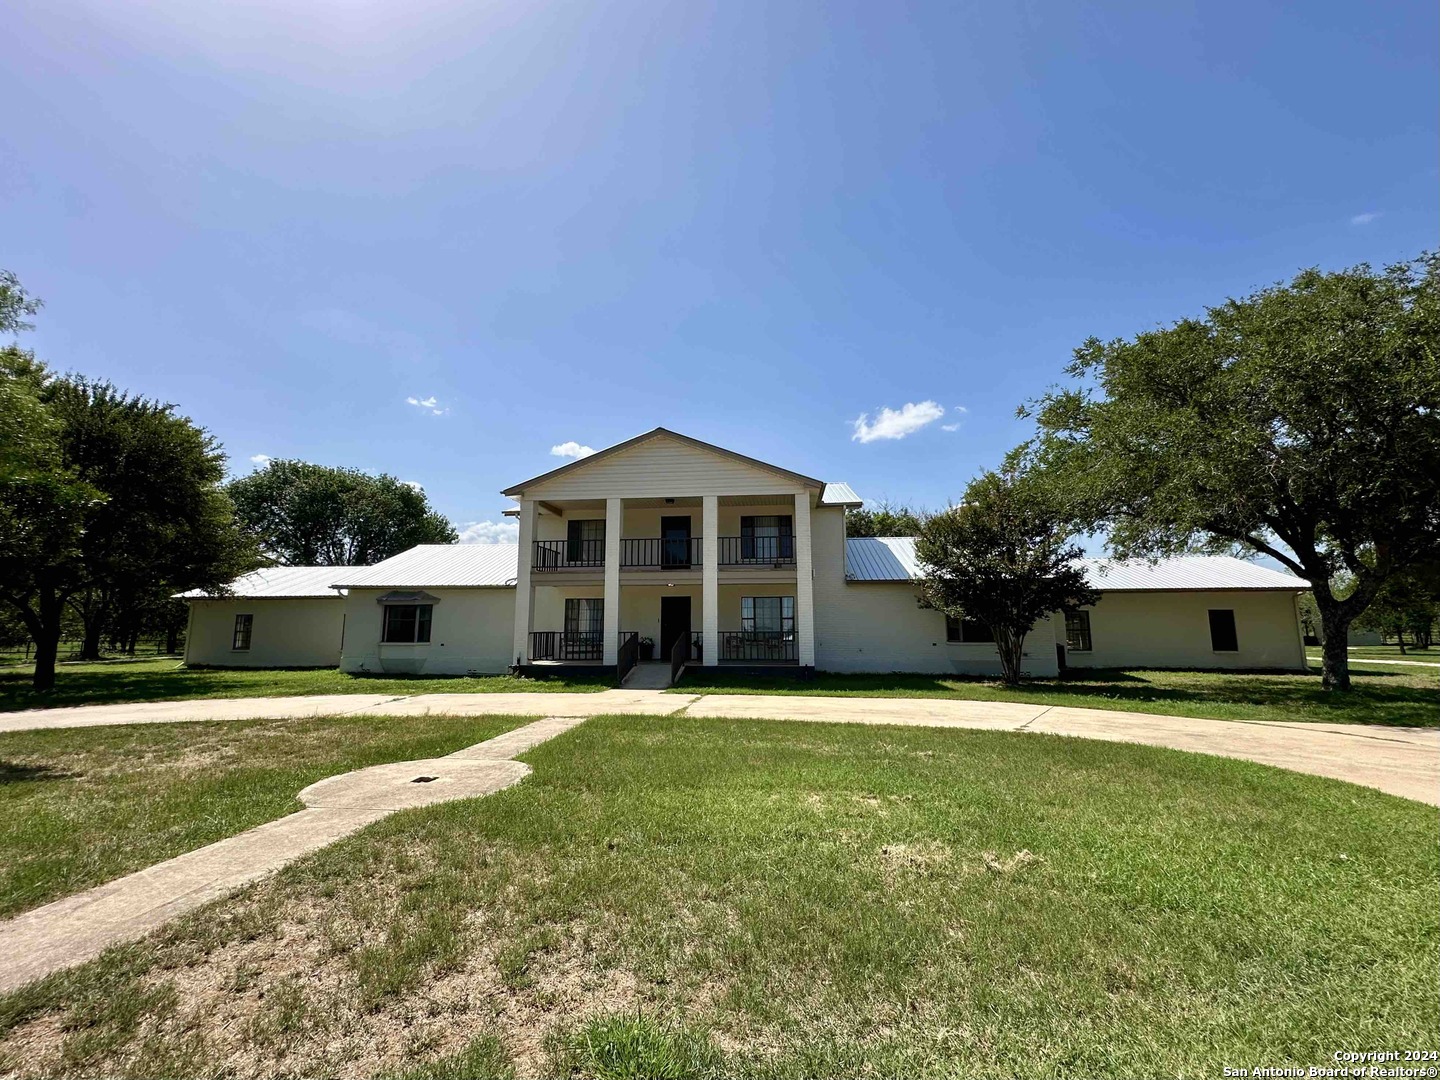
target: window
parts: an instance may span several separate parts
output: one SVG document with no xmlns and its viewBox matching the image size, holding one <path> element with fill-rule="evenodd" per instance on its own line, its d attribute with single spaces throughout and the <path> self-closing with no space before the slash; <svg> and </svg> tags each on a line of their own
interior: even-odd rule
<svg viewBox="0 0 1440 1080">
<path fill-rule="evenodd" d="M 767 516 L 741 516 L 741 556 L 743 560 L 761 562 L 794 561 L 793 518 L 788 515 L 771 515 Z"/>
<path fill-rule="evenodd" d="M 1234 614 L 1232 609 L 1212 609 L 1208 611 L 1212 650 L 1218 652 L 1237 652 L 1239 647 Z"/>
<path fill-rule="evenodd" d="M 384 606 L 383 643 L 430 643 L 433 605 L 413 605 L 388 605 Z"/>
<path fill-rule="evenodd" d="M 759 596 L 741 598 L 741 628 L 745 633 L 768 634 L 793 634 L 795 629 L 794 596 Z"/>
<path fill-rule="evenodd" d="M 1088 611 L 1071 609 L 1065 612 L 1066 647 L 1071 651 L 1084 652 L 1092 651 L 1091 638 L 1090 615 Z"/>
<path fill-rule="evenodd" d="M 566 562 L 573 565 L 604 565 L 605 554 L 606 519 L 584 519 L 582 520 L 570 520 L 567 524 Z"/>
<path fill-rule="evenodd" d="M 236 614 L 232 639 L 232 651 L 246 651 L 250 649 L 251 645 L 253 622 L 253 614 Z"/>
<path fill-rule="evenodd" d="M 987 625 L 977 620 L 969 619 L 962 619 L 946 615 L 946 637 L 948 642 L 961 643 L 994 643 L 994 634 Z"/>
<path fill-rule="evenodd" d="M 566 635 L 604 635 L 604 598 L 566 598 L 564 612 L 564 630 Z"/>
</svg>

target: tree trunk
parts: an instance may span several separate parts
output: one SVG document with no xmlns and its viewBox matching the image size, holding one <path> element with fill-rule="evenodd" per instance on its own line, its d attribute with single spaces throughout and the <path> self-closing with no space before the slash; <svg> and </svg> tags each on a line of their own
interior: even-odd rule
<svg viewBox="0 0 1440 1080">
<path fill-rule="evenodd" d="M 1406 655 L 1406 648 L 1402 629 L 1401 631 L 1397 631 L 1397 641 L 1400 655 Z"/>
<path fill-rule="evenodd" d="M 82 643 L 79 659 L 97 661 L 101 658 L 101 641 L 103 626 L 103 620 L 97 615 L 82 615 L 83 630 Z"/>
<path fill-rule="evenodd" d="M 1017 633 L 1006 628 L 993 628 L 1002 669 L 1002 679 L 1005 684 L 1013 686 L 1021 683 L 1021 672 L 1023 645 L 1026 634 L 1022 632 Z"/>
<path fill-rule="evenodd" d="M 179 647 L 178 640 L 179 630 L 173 623 L 166 628 L 166 643 L 165 650 L 168 655 L 173 655 L 178 652 Z"/>
<path fill-rule="evenodd" d="M 32 685 L 35 690 L 48 691 L 54 688 L 62 619 L 63 606 L 51 591 L 42 591 L 37 599 L 36 610 L 25 620 L 35 642 L 35 664 Z"/>
<path fill-rule="evenodd" d="M 1349 690 L 1350 678 L 1348 667 L 1348 630 L 1353 618 L 1342 612 L 1337 606 L 1321 604 L 1320 609 L 1323 631 L 1322 654 L 1322 686 L 1329 690 Z"/>
</svg>

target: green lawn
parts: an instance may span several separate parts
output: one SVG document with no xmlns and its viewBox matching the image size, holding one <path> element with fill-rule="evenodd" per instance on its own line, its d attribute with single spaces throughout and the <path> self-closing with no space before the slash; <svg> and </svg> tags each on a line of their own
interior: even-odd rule
<svg viewBox="0 0 1440 1080">
<path fill-rule="evenodd" d="M 1399 660 L 1426 663 L 1440 664 L 1440 648 L 1419 649 L 1407 645 L 1406 653 L 1402 655 L 1396 645 L 1385 645 L 1381 646 L 1363 646 L 1351 647 L 1348 652 L 1351 663 L 1363 665 L 1364 660 Z M 1318 667 L 1321 662 L 1321 648 L 1312 646 L 1307 648 L 1307 655 L 1312 664 Z"/>
<path fill-rule="evenodd" d="M 199 698 L 265 697 L 345 693 L 406 695 L 449 692 L 600 691 L 614 684 L 604 679 L 526 679 L 509 676 L 447 677 L 393 677 L 346 674 L 334 669 L 221 669 L 187 668 L 175 659 L 63 664 L 58 668 L 56 688 L 46 694 L 36 693 L 30 686 L 30 669 L 18 666 L 0 670 L 0 712 L 31 708 Z"/>
<path fill-rule="evenodd" d="M 1328 1065 L 1336 1049 L 1435 1048 L 1440 1027 L 1440 857 L 1435 809 L 1348 785 L 1241 762 L 1129 745 L 1005 733 L 659 718 L 597 718 L 525 755 L 536 771 L 520 785 L 490 797 L 397 814 L 136 944 L 0 1000 L 0 1072 L 21 1077 L 375 1076 L 471 1079 L 509 1075 L 589 1077 L 1095 1077 L 1220 1076 L 1223 1065 Z M 102 736 L 70 731 L 73 747 Z"/>
<path fill-rule="evenodd" d="M 1309 675 L 1153 670 L 1072 670 L 1060 679 L 1036 679 L 1012 690 L 993 680 L 920 675 L 818 675 L 810 681 L 728 675 L 724 672 L 689 671 L 674 693 L 749 693 L 996 700 L 1247 721 L 1284 721 L 1379 724 L 1413 727 L 1440 727 L 1440 671 L 1387 665 L 1356 668 L 1349 693 L 1331 693 L 1322 689 L 1317 666 Z"/>
<path fill-rule="evenodd" d="M 503 717 L 369 717 L 147 725 L 0 734 L 0 917 L 87 888 L 300 809 L 295 794 L 319 778 L 375 764 L 444 755 L 510 729 L 522 721 Z"/>
</svg>

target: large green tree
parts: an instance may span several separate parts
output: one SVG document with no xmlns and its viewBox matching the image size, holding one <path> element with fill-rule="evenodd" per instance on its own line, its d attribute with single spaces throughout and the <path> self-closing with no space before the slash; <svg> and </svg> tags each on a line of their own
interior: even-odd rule
<svg viewBox="0 0 1440 1080">
<path fill-rule="evenodd" d="M 233 508 L 222 489 L 226 459 L 215 439 L 167 404 L 126 393 L 109 384 L 75 376 L 53 380 L 46 401 L 59 426 L 63 465 L 106 497 L 89 506 L 79 544 L 79 572 L 71 577 L 67 601 L 83 622 L 81 658 L 98 659 L 103 632 L 113 619 L 131 620 L 160 594 L 194 588 L 217 588 L 256 563 L 253 546 L 235 524 Z"/>
<path fill-rule="evenodd" d="M 233 481 L 227 486 L 241 524 L 267 556 L 287 565 L 370 565 L 419 544 L 454 543 L 459 536 L 451 523 L 432 509 L 423 491 L 390 475 L 370 475 L 355 469 L 323 466 L 295 460 L 276 460 L 251 475 Z"/>
<path fill-rule="evenodd" d="M 1293 280 L 1208 309 L 1207 314 L 1125 340 L 1085 342 L 1067 370 L 1077 384 L 1048 394 L 1033 409 L 1040 425 L 1036 449 L 1053 484 L 1075 500 L 1077 525 L 1108 529 L 1111 548 L 1121 556 L 1159 556 L 1198 548 L 1245 549 L 1271 556 L 1310 583 L 1323 626 L 1325 687 L 1348 689 L 1347 632 L 1387 580 L 1440 551 L 1440 257 L 1429 255 L 1378 273 L 1364 265 L 1338 272 L 1304 271 Z M 1348 596 L 1337 595 L 1331 583 L 1343 573 L 1354 582 Z"/>
<path fill-rule="evenodd" d="M 846 535 L 851 538 L 917 536 L 920 532 L 922 524 L 929 515 L 927 511 L 904 504 L 891 503 L 887 499 L 872 507 L 848 510 L 846 514 Z"/>
<path fill-rule="evenodd" d="M 961 506 L 928 517 L 922 524 L 915 549 L 924 574 L 920 587 L 920 603 L 954 617 L 978 620 L 992 631 L 999 654 L 1004 682 L 1014 685 L 1022 679 L 1024 640 L 1036 622 L 1056 611 L 1097 603 L 1100 595 L 1089 586 L 1081 561 L 1084 552 L 1071 541 L 1069 529 L 1070 510 L 1046 484 L 1036 482 L 1014 455 L 1002 470 L 983 474 L 968 486 Z"/>
</svg>

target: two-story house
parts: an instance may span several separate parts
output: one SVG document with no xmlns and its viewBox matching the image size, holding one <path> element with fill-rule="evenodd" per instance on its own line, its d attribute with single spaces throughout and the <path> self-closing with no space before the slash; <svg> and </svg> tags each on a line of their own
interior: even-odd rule
<svg viewBox="0 0 1440 1080">
<path fill-rule="evenodd" d="M 518 545 L 421 545 L 374 566 L 334 570 L 328 595 L 315 595 L 318 568 L 276 568 L 239 580 L 228 597 L 192 596 L 190 663 L 242 665 L 294 653 L 296 666 L 325 655 L 347 671 L 427 674 L 518 671 L 536 674 L 582 668 L 624 674 L 648 657 L 678 672 L 685 666 L 992 675 L 999 672 L 998 655 L 984 625 L 919 607 L 915 583 L 920 575 L 912 538 L 846 539 L 845 514 L 862 503 L 852 490 L 660 428 L 505 489 L 517 501 Z M 1301 579 L 1237 559 L 1196 557 L 1130 564 L 1096 560 L 1087 565 L 1102 601 L 1040 622 L 1026 640 L 1026 667 L 1034 676 L 1053 675 L 1063 666 L 1305 669 L 1297 609 Z M 317 636 L 338 625 L 338 640 L 295 644 L 300 606 Z"/>
</svg>

